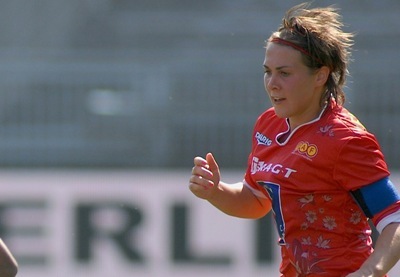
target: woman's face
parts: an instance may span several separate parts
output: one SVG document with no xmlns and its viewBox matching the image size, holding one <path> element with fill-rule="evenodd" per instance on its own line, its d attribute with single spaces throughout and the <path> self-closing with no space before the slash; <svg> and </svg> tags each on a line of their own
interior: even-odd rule
<svg viewBox="0 0 400 277">
<path fill-rule="evenodd" d="M 321 69 L 313 71 L 304 64 L 302 60 L 302 54 L 298 51 L 288 46 L 281 45 L 276 43 L 267 43 L 264 65 L 265 74 L 264 75 L 264 81 L 265 87 L 277 115 L 282 118 L 288 118 L 291 126 L 292 130 L 298 126 L 314 119 L 318 116 L 321 110 L 320 101 L 326 80 L 321 80 Z"/>
</svg>

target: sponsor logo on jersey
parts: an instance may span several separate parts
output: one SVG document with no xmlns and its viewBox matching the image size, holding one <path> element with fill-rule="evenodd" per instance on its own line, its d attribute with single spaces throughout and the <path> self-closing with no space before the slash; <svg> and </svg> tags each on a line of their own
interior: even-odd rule
<svg viewBox="0 0 400 277">
<path fill-rule="evenodd" d="M 272 144 L 272 140 L 267 137 L 259 132 L 258 131 L 255 135 L 256 141 L 257 139 L 257 144 L 260 145 L 270 146 Z"/>
<path fill-rule="evenodd" d="M 308 142 L 307 142 L 302 141 L 298 143 L 294 151 L 292 152 L 294 153 L 307 158 L 310 159 L 314 158 L 318 153 L 318 148 L 315 144 L 311 144 Z"/>
<path fill-rule="evenodd" d="M 255 174 L 258 172 L 268 172 L 279 175 L 283 175 L 285 178 L 289 178 L 291 174 L 297 172 L 296 170 L 289 168 L 288 168 L 281 164 L 277 163 L 271 163 L 263 161 L 260 161 L 258 157 L 253 157 L 252 161 L 251 170 L 251 174 Z"/>
</svg>

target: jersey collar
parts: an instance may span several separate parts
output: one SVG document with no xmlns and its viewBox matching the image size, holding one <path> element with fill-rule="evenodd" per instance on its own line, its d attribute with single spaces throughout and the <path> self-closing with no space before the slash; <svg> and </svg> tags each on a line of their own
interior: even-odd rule
<svg viewBox="0 0 400 277">
<path fill-rule="evenodd" d="M 287 143 L 296 131 L 300 128 L 304 126 L 309 125 L 320 120 L 328 106 L 330 104 L 329 106 L 331 107 L 336 103 L 333 103 L 331 102 L 326 104 L 325 105 L 318 116 L 318 117 L 308 122 L 302 124 L 298 126 L 290 132 L 290 127 L 289 120 L 287 117 L 285 121 L 287 126 L 287 127 L 286 131 L 277 134 L 275 141 L 276 140 L 277 145 L 283 145 L 287 144 Z M 279 138 L 283 137 L 283 136 L 287 135 L 288 131 L 289 132 L 291 133 L 281 142 L 280 143 Z"/>
</svg>

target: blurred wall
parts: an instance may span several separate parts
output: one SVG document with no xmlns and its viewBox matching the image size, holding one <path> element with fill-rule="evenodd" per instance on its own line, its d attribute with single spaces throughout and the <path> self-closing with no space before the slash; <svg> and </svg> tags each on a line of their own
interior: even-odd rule
<svg viewBox="0 0 400 277">
<path fill-rule="evenodd" d="M 2 2 L 0 16 L 0 166 L 25 167 L 49 166 L 72 167 L 84 166 L 139 167 L 189 167 L 193 156 L 213 151 L 223 167 L 245 167 L 250 145 L 250 133 L 257 115 L 270 105 L 263 88 L 262 67 L 264 41 L 278 26 L 285 11 L 299 1 L 234 0 L 200 1 L 157 0 L 149 1 L 121 0 L 19 0 Z M 334 4 L 341 8 L 346 30 L 357 33 L 347 92 L 348 106 L 379 139 L 391 168 L 399 168 L 400 114 L 399 78 L 400 56 L 397 51 L 400 39 L 400 2 L 395 0 L 373 1 L 315 1 L 314 6 Z"/>
<path fill-rule="evenodd" d="M 250 276 L 254 277 L 279 276 L 280 254 L 276 225 L 272 223 L 272 214 L 257 221 L 226 216 L 208 203 L 195 198 L 185 186 L 188 175 L 186 170 L 45 170 L 0 170 L 2 189 L 0 196 L 0 235 L 13 253 L 19 264 L 19 277 L 148 277 L 237 277 Z M 242 170 L 223 170 L 224 179 L 232 183 L 242 177 Z M 400 262 L 388 274 L 393 277 L 400 276 Z M 395 184 L 400 184 L 400 174 L 396 173 L 392 179 Z"/>
</svg>

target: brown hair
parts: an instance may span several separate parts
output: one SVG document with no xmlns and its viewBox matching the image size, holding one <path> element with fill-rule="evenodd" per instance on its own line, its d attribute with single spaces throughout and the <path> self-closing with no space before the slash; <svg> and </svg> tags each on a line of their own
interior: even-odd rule
<svg viewBox="0 0 400 277">
<path fill-rule="evenodd" d="M 343 89 L 348 73 L 347 67 L 351 53 L 350 50 L 352 43 L 353 34 L 344 32 L 341 28 L 343 27 L 340 16 L 337 9 L 333 6 L 309 9 L 309 3 L 303 3 L 292 8 L 287 11 L 277 32 L 274 32 L 268 40 L 268 42 L 287 42 L 286 45 L 290 45 L 297 50 L 301 49 L 304 64 L 311 69 L 317 69 L 326 66 L 331 70 L 326 85 L 326 90 L 322 96 L 320 105 L 324 105 L 332 96 L 338 104 L 343 105 L 345 101 L 345 97 Z"/>
</svg>

